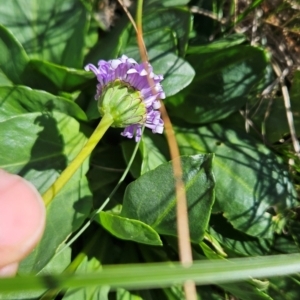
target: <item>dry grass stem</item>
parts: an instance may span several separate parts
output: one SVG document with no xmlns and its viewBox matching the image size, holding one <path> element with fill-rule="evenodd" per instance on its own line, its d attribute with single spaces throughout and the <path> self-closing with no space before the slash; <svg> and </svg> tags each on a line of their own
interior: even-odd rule
<svg viewBox="0 0 300 300">
<path fill-rule="evenodd" d="M 179 250 L 180 260 L 183 265 L 189 267 L 193 262 L 192 252 L 190 242 L 190 236 L 188 218 L 187 202 L 184 184 L 182 177 L 182 170 L 179 150 L 172 124 L 163 102 L 161 102 L 161 107 L 160 109 L 165 126 L 165 131 L 171 157 L 175 181 L 175 188 L 177 203 L 177 226 L 179 245 Z M 149 72 L 147 63 L 149 60 L 143 37 L 142 22 L 142 1 L 138 1 L 137 6 L 137 11 L 136 24 L 134 21 L 129 11 L 125 11 L 131 22 L 133 22 L 137 32 L 137 40 L 141 58 L 145 66 L 145 69 Z M 191 300 L 197 300 L 197 295 L 195 283 L 193 281 L 189 281 L 184 284 L 186 299 Z M 154 83 L 152 78 L 148 77 L 149 84 L 154 88 Z M 118 0 L 121 5 L 124 8 L 122 1 Z"/>
<path fill-rule="evenodd" d="M 278 64 L 274 62 L 273 64 L 273 68 L 276 74 L 280 79 L 280 81 L 281 89 L 285 107 L 287 119 L 291 137 L 295 153 L 300 159 L 300 151 L 299 140 L 298 140 L 295 128 L 294 123 L 293 115 L 291 107 L 291 103 L 289 94 L 288 89 L 284 81 L 285 75 L 286 72 L 282 72 Z"/>
<path fill-rule="evenodd" d="M 228 22 L 226 18 L 221 18 L 221 19 L 215 14 L 207 10 L 200 8 L 196 6 L 192 6 L 190 9 L 191 12 L 206 16 L 221 23 L 222 24 L 226 24 Z"/>
</svg>

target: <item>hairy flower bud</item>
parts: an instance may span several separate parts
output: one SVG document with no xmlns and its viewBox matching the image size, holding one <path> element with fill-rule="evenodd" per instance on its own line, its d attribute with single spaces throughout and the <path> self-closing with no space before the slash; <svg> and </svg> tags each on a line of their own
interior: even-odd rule
<svg viewBox="0 0 300 300">
<path fill-rule="evenodd" d="M 85 68 L 86 71 L 92 71 L 96 76 L 98 81 L 97 92 L 95 98 L 98 102 L 98 108 L 101 115 L 110 114 L 113 118 L 114 122 L 112 126 L 117 127 L 125 127 L 125 129 L 121 134 L 129 138 L 135 137 L 136 141 L 140 141 L 143 125 L 151 129 L 153 133 L 163 133 L 164 124 L 158 109 L 160 106 L 160 99 L 166 98 L 160 82 L 164 79 L 162 75 L 155 75 L 150 64 L 145 68 L 145 64 L 139 64 L 134 60 L 124 55 L 120 58 L 108 61 L 100 60 L 97 67 L 89 63 Z M 149 83 L 149 77 L 151 84 Z"/>
<path fill-rule="evenodd" d="M 128 84 L 117 79 L 114 81 L 109 83 L 104 87 L 100 96 L 98 100 L 98 109 L 102 117 L 105 114 L 110 114 L 114 121 L 111 127 L 119 127 L 124 128 L 133 124 L 143 124 L 146 122 L 147 114 L 147 110 L 141 94 L 136 90 L 129 86 Z"/>
</svg>

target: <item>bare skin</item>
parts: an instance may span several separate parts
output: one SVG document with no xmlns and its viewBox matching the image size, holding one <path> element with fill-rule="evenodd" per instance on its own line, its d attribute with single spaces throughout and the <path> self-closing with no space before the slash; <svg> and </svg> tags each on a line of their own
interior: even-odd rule
<svg viewBox="0 0 300 300">
<path fill-rule="evenodd" d="M 0 277 L 15 275 L 18 269 L 19 262 L 27 256 L 34 248 L 42 236 L 45 226 L 46 213 L 44 204 L 41 196 L 33 185 L 19 176 L 8 173 L 0 169 Z"/>
</svg>

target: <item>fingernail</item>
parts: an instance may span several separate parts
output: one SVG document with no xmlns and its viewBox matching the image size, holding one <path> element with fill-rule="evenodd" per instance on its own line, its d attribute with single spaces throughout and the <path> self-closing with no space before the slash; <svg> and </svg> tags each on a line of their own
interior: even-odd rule
<svg viewBox="0 0 300 300">
<path fill-rule="evenodd" d="M 4 267 L 0 268 L 0 277 L 11 277 L 15 275 L 17 272 L 19 263 L 18 265 L 18 263 L 14 263 L 9 265 L 8 265 Z"/>
</svg>

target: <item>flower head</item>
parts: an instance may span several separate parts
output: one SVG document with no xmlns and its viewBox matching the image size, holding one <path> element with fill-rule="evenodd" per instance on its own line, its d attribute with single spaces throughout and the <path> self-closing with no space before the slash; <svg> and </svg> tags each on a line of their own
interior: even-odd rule
<svg viewBox="0 0 300 300">
<path fill-rule="evenodd" d="M 125 129 L 121 134 L 131 139 L 135 134 L 135 140 L 139 141 L 141 137 L 143 125 L 151 129 L 153 133 L 162 133 L 164 124 L 159 111 L 160 103 L 160 99 L 164 99 L 165 95 L 160 83 L 163 79 L 163 75 L 155 75 L 150 64 L 145 68 L 144 64 L 139 64 L 134 60 L 124 55 L 119 58 L 107 61 L 100 60 L 97 67 L 92 64 L 88 64 L 85 68 L 86 71 L 92 71 L 96 76 L 99 83 L 97 85 L 97 91 L 95 98 L 98 102 L 98 107 L 99 111 L 102 116 L 106 113 L 110 113 L 114 119 L 113 127 L 125 127 Z M 153 86 L 150 85 L 149 81 L 153 82 Z"/>
</svg>

